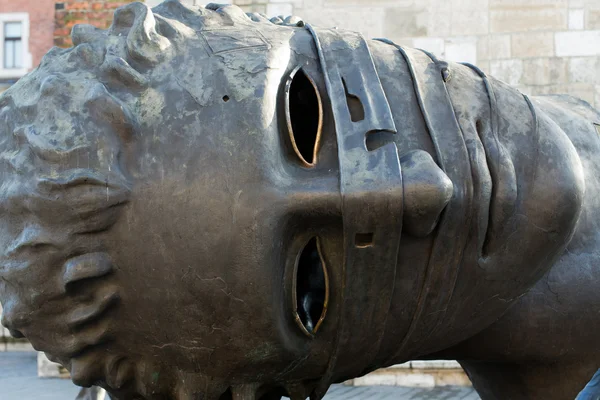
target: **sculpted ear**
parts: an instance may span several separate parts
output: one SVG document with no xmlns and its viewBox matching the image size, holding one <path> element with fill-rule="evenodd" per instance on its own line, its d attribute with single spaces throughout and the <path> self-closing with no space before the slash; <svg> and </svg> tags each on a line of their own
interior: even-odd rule
<svg viewBox="0 0 600 400">
<path fill-rule="evenodd" d="M 110 33 L 114 35 L 127 35 L 127 48 L 131 56 L 138 61 L 143 63 L 156 64 L 160 62 L 168 51 L 171 46 L 171 42 L 165 37 L 158 33 L 157 28 L 157 22 L 151 9 L 146 5 L 142 3 L 136 2 L 118 9 L 115 13 L 113 24 L 110 29 Z"/>
</svg>

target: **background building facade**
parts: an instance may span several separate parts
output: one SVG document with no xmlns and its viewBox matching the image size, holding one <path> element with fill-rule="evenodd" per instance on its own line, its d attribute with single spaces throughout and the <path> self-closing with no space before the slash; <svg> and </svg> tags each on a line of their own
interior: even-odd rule
<svg viewBox="0 0 600 400">
<path fill-rule="evenodd" d="M 100 28 L 105 28 L 109 26 L 115 9 L 125 4 L 132 2 L 132 0 L 65 0 L 61 1 L 53 0 L 0 0 L 0 92 L 6 89 L 17 80 L 39 64 L 44 54 L 54 45 L 62 47 L 68 47 L 72 44 L 70 38 L 70 31 L 75 24 L 86 23 L 94 25 Z"/>
<path fill-rule="evenodd" d="M 517 87 L 525 93 L 533 95 L 563 93 L 572 94 L 600 107 L 600 0 L 231 0 L 248 11 L 259 12 L 272 16 L 295 14 L 318 26 L 332 26 L 359 31 L 371 38 L 384 37 L 404 45 L 426 49 L 443 58 L 453 61 L 473 63 L 497 78 Z M 198 0 L 183 0 L 189 4 L 201 4 Z M 148 3 L 158 3 L 158 0 L 149 0 Z"/>
<path fill-rule="evenodd" d="M 0 92 L 4 89 L 31 70 L 33 66 L 38 65 L 42 57 L 53 44 L 54 18 L 54 0 L 0 0 Z"/>
<path fill-rule="evenodd" d="M 492 75 L 518 88 L 529 95 L 564 93 L 575 95 L 600 108 L 600 0 L 220 0 L 221 3 L 234 3 L 248 11 L 265 13 L 270 16 L 296 14 L 318 26 L 333 26 L 360 31 L 368 37 L 385 37 L 405 45 L 422 48 L 448 60 L 474 63 Z M 37 65 L 52 45 L 67 47 L 71 45 L 69 34 L 72 27 L 79 23 L 89 23 L 101 28 L 109 27 L 114 9 L 133 0 L 0 0 L 0 92 Z M 205 3 L 200 0 L 180 0 L 191 5 Z M 145 0 L 152 7 L 161 0 Z"/>
</svg>

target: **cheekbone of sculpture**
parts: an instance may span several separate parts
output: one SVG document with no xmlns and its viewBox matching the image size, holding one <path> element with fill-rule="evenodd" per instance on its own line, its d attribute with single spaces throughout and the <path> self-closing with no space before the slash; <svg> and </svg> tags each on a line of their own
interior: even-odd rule
<svg viewBox="0 0 600 400">
<path fill-rule="evenodd" d="M 388 40 L 367 40 L 355 32 L 314 27 L 295 17 L 269 19 L 228 4 L 188 7 L 170 0 L 153 9 L 136 2 L 118 9 L 111 27 L 105 31 L 81 24 L 73 29 L 73 49 L 51 49 L 39 67 L 0 96 L 0 244 L 0 300 L 4 308 L 3 323 L 13 335 L 28 338 L 35 348 L 68 368 L 76 385 L 104 387 L 114 399 L 230 400 L 321 399 L 331 384 L 407 360 L 459 359 L 483 399 L 572 399 L 600 366 L 600 114 L 585 102 L 567 96 L 529 97 L 471 66 L 445 62 L 426 52 L 398 46 Z"/>
</svg>

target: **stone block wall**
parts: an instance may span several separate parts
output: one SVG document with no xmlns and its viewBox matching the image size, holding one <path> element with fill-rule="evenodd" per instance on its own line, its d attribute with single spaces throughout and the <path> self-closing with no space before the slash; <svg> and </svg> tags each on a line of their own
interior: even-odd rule
<svg viewBox="0 0 600 400">
<path fill-rule="evenodd" d="M 344 384 L 352 386 L 396 386 L 409 387 L 430 388 L 448 386 L 457 386 L 470 387 L 472 385 L 468 377 L 461 367 L 460 364 L 454 361 L 447 361 L 439 360 L 437 361 L 415 361 L 390 367 L 385 369 L 380 369 L 362 377 L 349 380 Z"/>
<path fill-rule="evenodd" d="M 262 12 L 270 16 L 295 14 L 318 26 L 332 26 L 361 31 L 368 37 L 385 37 L 404 45 L 426 49 L 441 57 L 452 61 L 469 62 L 480 66 L 483 70 L 529 94 L 543 94 L 566 93 L 574 95 L 600 107 L 600 0 L 233 0 L 247 11 Z"/>
<path fill-rule="evenodd" d="M 70 35 L 73 26 L 77 24 L 90 24 L 102 29 L 108 28 L 112 22 L 115 9 L 126 4 L 133 2 L 135 0 L 68 0 L 60 1 L 55 2 L 55 14 L 54 45 L 61 47 L 68 47 L 72 46 Z"/>
</svg>

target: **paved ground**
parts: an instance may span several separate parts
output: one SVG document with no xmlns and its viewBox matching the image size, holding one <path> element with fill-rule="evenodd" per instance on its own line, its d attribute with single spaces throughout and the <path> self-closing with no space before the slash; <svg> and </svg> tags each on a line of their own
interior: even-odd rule
<svg viewBox="0 0 600 400">
<path fill-rule="evenodd" d="M 68 380 L 52 379 L 41 379 L 37 378 L 37 357 L 36 353 L 26 352 L 0 352 L 0 400 L 74 400 L 78 392 L 78 388 Z"/>
<path fill-rule="evenodd" d="M 479 400 L 478 396 L 472 389 L 460 388 L 447 388 L 425 389 L 410 388 L 390 387 L 364 387 L 334 386 L 324 400 L 394 400 L 398 399 L 407 400 Z"/>
<path fill-rule="evenodd" d="M 78 388 L 73 385 L 70 381 L 57 379 L 37 379 L 36 354 L 31 352 L 0 352 L 0 400 L 74 400 L 78 392 Z M 473 390 L 462 388 L 421 389 L 388 387 L 362 387 L 334 386 L 324 400 L 453 400 L 479 400 Z"/>
</svg>

